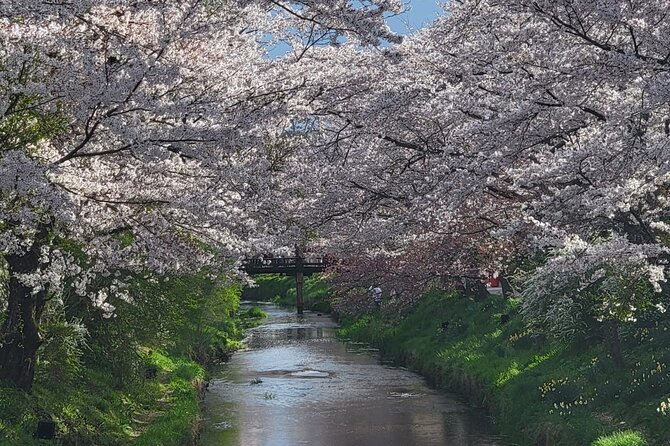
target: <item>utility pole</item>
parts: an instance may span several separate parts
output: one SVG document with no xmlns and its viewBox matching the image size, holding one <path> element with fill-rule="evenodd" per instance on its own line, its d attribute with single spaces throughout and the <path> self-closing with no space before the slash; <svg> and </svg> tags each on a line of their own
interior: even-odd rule
<svg viewBox="0 0 670 446">
<path fill-rule="evenodd" d="M 303 284 L 304 285 L 303 258 L 302 249 L 296 243 L 295 247 L 296 267 L 295 279 L 296 283 L 296 300 L 297 314 L 302 315 L 304 311 Z"/>
</svg>

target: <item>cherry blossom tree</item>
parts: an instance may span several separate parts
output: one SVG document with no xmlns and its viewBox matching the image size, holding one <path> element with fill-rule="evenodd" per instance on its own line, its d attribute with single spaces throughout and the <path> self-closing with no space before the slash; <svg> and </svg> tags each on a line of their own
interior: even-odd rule
<svg viewBox="0 0 670 446">
<path fill-rule="evenodd" d="M 531 319 L 562 314 L 585 303 L 598 310 L 591 314 L 615 333 L 617 321 L 635 318 L 636 311 L 655 306 L 662 309 L 667 291 L 670 110 L 670 25 L 664 0 L 510 0 L 453 0 L 443 18 L 402 42 L 384 24 L 385 15 L 402 12 L 402 2 L 390 0 L 124 1 L 25 2 L 12 0 L 0 4 L 0 245 L 10 277 L 0 343 L 0 361 L 11 365 L 0 376 L 28 389 L 39 336 L 40 307 L 66 286 L 92 299 L 109 313 L 108 293 L 123 293 L 123 274 L 149 268 L 160 273 L 208 265 L 234 270 L 233 259 L 243 252 L 306 243 L 352 259 L 340 273 L 354 286 L 370 277 L 400 287 L 403 280 L 429 284 L 490 269 L 505 270 L 518 259 L 541 253 L 547 260 L 523 278 L 524 313 Z M 625 287 L 626 278 L 640 287 Z"/>
<path fill-rule="evenodd" d="M 275 62 L 267 53 L 277 41 L 291 42 L 294 61 L 308 48 L 325 44 L 375 45 L 384 40 L 398 40 L 384 24 L 384 14 L 401 11 L 401 2 L 387 0 L 351 1 L 229 1 L 207 0 L 145 2 L 88 0 L 43 2 L 12 0 L 0 3 L 0 247 L 9 277 L 0 341 L 0 378 L 27 390 L 32 384 L 36 351 L 40 344 L 39 322 L 45 303 L 67 288 L 91 298 L 107 315 L 115 310 L 108 300 L 110 293 L 123 293 L 124 276 L 147 269 L 162 273 L 216 266 L 233 271 L 231 260 L 272 236 L 258 206 L 267 197 L 267 175 L 272 163 L 267 147 L 286 129 L 293 115 L 291 99 L 307 85 L 303 71 L 293 69 L 288 58 Z"/>
<path fill-rule="evenodd" d="M 515 255 L 528 255 L 541 250 L 554 258 L 532 274 L 525 288 L 525 313 L 530 316 L 556 300 L 555 315 L 568 310 L 562 304 L 580 294 L 574 280 L 598 288 L 602 320 L 634 317 L 634 309 L 643 309 L 630 294 L 629 314 L 604 310 L 622 302 L 612 301 L 611 283 L 603 279 L 602 271 L 645 280 L 659 292 L 666 288 L 668 167 L 670 35 L 666 1 L 545 1 L 517 0 L 508 2 L 463 0 L 451 2 L 444 18 L 401 44 L 384 53 L 351 54 L 347 76 L 358 82 L 345 84 L 342 77 L 324 81 L 323 93 L 309 106 L 320 130 L 303 135 L 311 145 L 310 157 L 324 160 L 327 181 L 313 185 L 312 192 L 323 194 L 324 199 L 307 205 L 304 212 L 313 216 L 306 225 L 330 240 L 335 247 L 360 248 L 367 239 L 369 249 L 406 249 L 414 239 L 437 240 L 444 234 L 466 235 L 483 227 L 503 245 L 514 240 Z M 658 293 L 649 304 L 660 304 L 664 293 Z M 472 250 L 472 244 L 463 243 L 463 250 Z"/>
<path fill-rule="evenodd" d="M 464 2 L 454 6 L 454 15 L 443 22 L 444 30 L 465 43 L 462 47 L 470 56 L 457 63 L 456 84 L 461 91 L 457 96 L 468 102 L 457 104 L 466 119 L 462 125 L 476 149 L 493 168 L 483 177 L 485 187 L 494 187 L 500 196 L 521 197 L 518 217 L 503 229 L 527 232 L 530 248 L 551 249 L 554 259 L 535 272 L 525 290 L 525 311 L 531 315 L 534 308 L 543 308 L 544 296 L 557 294 L 571 299 L 580 293 L 568 284 L 576 280 L 600 287 L 603 309 L 613 305 L 610 280 L 603 280 L 603 269 L 617 276 L 628 273 L 632 280 L 644 277 L 661 292 L 668 249 L 663 240 L 667 209 L 665 203 L 668 180 L 668 93 L 667 86 L 669 43 L 666 31 L 670 23 L 663 19 L 664 2 L 611 2 Z M 642 309 L 634 295 L 625 307 Z M 622 317 L 606 310 L 599 314 L 603 319 Z M 476 29 L 488 31 L 474 38 Z"/>
</svg>

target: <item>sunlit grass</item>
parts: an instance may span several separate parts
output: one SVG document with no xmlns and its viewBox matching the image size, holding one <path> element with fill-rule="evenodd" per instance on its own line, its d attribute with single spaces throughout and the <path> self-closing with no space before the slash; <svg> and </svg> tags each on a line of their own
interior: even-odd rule
<svg viewBox="0 0 670 446">
<path fill-rule="evenodd" d="M 496 387 L 500 387 L 504 385 L 511 379 L 521 374 L 517 362 L 512 362 L 509 368 L 500 374 L 496 382 Z"/>
<path fill-rule="evenodd" d="M 647 441 L 639 433 L 631 431 L 626 431 L 624 432 L 620 432 L 606 436 L 599 437 L 593 444 L 592 446 L 644 446 L 648 445 Z"/>
</svg>

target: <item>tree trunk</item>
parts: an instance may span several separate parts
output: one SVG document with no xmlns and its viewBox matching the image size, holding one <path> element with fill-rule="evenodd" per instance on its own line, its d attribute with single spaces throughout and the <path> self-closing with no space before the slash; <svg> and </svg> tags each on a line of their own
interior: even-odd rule
<svg viewBox="0 0 670 446">
<path fill-rule="evenodd" d="M 618 322 L 613 320 L 605 320 L 602 325 L 603 339 L 606 349 L 611 356 L 614 364 L 617 369 L 621 369 L 625 368 L 625 362 L 620 341 Z"/>
<path fill-rule="evenodd" d="M 30 392 L 33 382 L 37 351 L 41 343 L 41 337 L 39 331 L 39 318 L 45 305 L 45 290 L 34 294 L 31 287 L 25 285 L 18 280 L 17 275 L 36 272 L 39 266 L 39 250 L 38 246 L 33 246 L 29 251 L 20 255 L 10 255 L 6 257 L 9 273 L 8 306 L 6 312 L 6 318 L 1 328 L 0 345 L 0 379 L 11 385 Z"/>
</svg>

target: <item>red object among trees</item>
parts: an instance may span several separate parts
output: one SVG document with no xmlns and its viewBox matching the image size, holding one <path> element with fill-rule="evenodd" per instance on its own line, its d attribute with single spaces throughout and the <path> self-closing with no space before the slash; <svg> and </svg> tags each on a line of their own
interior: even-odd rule
<svg viewBox="0 0 670 446">
<path fill-rule="evenodd" d="M 487 283 L 487 287 L 493 288 L 497 288 L 500 287 L 500 281 L 499 277 L 489 276 L 486 283 Z"/>
</svg>

